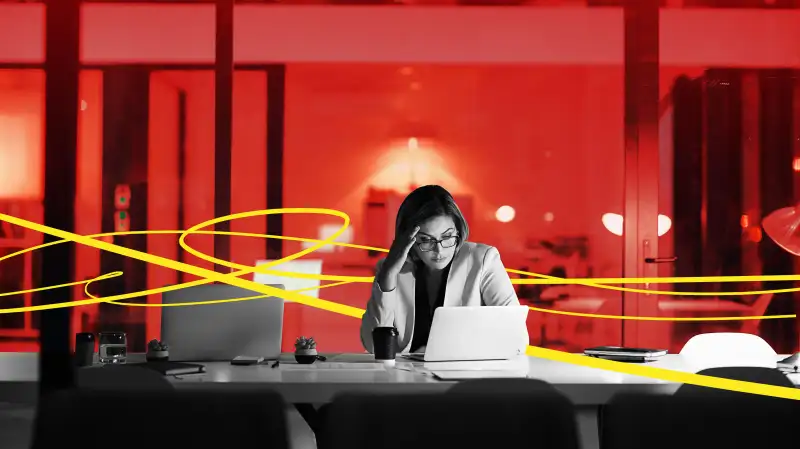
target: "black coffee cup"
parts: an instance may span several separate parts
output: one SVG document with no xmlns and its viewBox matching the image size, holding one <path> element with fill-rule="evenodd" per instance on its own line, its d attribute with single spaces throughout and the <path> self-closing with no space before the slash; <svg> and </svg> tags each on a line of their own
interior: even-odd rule
<svg viewBox="0 0 800 449">
<path fill-rule="evenodd" d="M 397 340 L 398 332 L 396 328 L 392 327 L 377 327 L 372 332 L 375 360 L 394 360 L 397 352 Z"/>
</svg>

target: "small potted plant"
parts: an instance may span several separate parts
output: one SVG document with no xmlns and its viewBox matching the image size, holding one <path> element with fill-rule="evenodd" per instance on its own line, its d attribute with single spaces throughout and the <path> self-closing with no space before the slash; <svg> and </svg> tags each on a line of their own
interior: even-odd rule
<svg viewBox="0 0 800 449">
<path fill-rule="evenodd" d="M 316 348 L 316 343 L 312 337 L 307 338 L 302 336 L 295 341 L 295 359 L 300 364 L 309 364 L 313 363 L 317 360 L 318 356 Z"/>
<path fill-rule="evenodd" d="M 169 357 L 169 349 L 168 345 L 156 339 L 152 339 L 148 344 L 148 347 L 146 355 L 146 359 L 149 361 L 167 361 Z"/>
</svg>

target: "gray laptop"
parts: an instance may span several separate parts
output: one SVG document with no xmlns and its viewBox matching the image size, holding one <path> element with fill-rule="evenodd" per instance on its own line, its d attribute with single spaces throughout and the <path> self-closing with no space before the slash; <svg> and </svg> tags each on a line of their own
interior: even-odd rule
<svg viewBox="0 0 800 449">
<path fill-rule="evenodd" d="M 281 350 L 282 331 L 284 311 L 284 299 L 277 297 L 267 297 L 257 299 L 206 305 L 169 307 L 162 307 L 161 338 L 169 347 L 169 360 L 185 362 L 229 361 L 238 356 L 262 357 L 267 360 L 278 358 Z M 163 293 L 162 302 L 166 304 L 207 301 L 257 296 L 263 293 L 223 284 L 211 284 L 184 288 Z M 283 290 L 283 285 L 269 285 Z"/>
</svg>

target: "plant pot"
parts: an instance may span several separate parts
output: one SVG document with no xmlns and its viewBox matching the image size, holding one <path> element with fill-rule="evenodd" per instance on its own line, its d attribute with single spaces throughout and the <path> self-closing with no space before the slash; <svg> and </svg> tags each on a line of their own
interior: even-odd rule
<svg viewBox="0 0 800 449">
<path fill-rule="evenodd" d="M 295 359 L 298 364 L 312 364 L 317 360 L 318 354 L 316 349 L 297 349 L 295 352 Z"/>
<path fill-rule="evenodd" d="M 169 357 L 169 351 L 150 351 L 146 353 L 146 357 L 147 361 L 167 361 Z"/>
</svg>

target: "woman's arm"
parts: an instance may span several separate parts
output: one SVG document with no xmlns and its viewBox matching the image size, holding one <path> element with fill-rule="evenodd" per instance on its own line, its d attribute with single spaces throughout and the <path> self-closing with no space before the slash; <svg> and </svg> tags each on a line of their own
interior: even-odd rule
<svg viewBox="0 0 800 449">
<path fill-rule="evenodd" d="M 483 265 L 483 272 L 481 278 L 481 286 L 480 286 L 482 301 L 486 306 L 507 306 L 512 305 L 519 306 L 520 304 L 514 288 L 509 276 L 500 258 L 498 250 L 491 246 L 484 256 Z"/>
<path fill-rule="evenodd" d="M 370 353 L 374 352 L 372 336 L 372 332 L 376 327 L 389 326 L 394 326 L 394 309 L 396 301 L 397 286 L 392 291 L 384 292 L 381 288 L 378 281 L 384 260 L 380 260 L 377 265 L 375 280 L 373 282 L 371 295 L 361 322 L 361 338 L 362 344 L 366 351 Z"/>
</svg>

